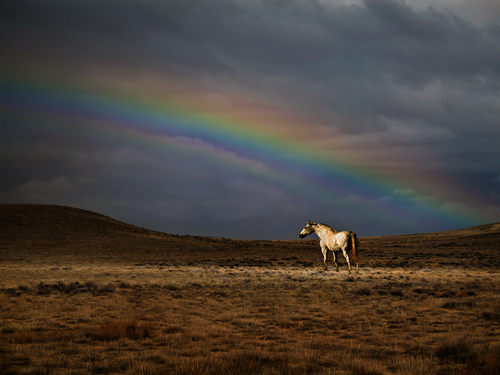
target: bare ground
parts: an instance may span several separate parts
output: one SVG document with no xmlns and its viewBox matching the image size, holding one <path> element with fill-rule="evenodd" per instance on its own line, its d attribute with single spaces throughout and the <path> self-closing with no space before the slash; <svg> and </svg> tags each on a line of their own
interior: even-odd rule
<svg viewBox="0 0 500 375">
<path fill-rule="evenodd" d="M 318 240 L 250 241 L 171 235 L 135 227 L 95 213 L 66 207 L 39 205 L 0 205 L 0 372 L 4 374 L 107 374 L 111 373 L 156 374 L 497 374 L 500 367 L 500 223 L 448 232 L 402 236 L 359 238 L 361 272 L 348 274 L 346 264 L 340 264 L 340 272 L 323 269 Z"/>
</svg>

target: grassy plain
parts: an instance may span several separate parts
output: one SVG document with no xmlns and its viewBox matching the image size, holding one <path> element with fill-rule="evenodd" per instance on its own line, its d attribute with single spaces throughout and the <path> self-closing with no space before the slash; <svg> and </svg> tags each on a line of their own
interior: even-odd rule
<svg viewBox="0 0 500 375">
<path fill-rule="evenodd" d="M 134 227 L 91 212 L 56 206 L 28 205 L 0 205 L 0 373 L 5 374 L 425 374 L 497 374 L 500 364 L 500 223 L 450 232 L 401 236 L 359 238 L 361 272 L 348 274 L 346 265 L 341 263 L 339 272 L 323 269 L 318 240 L 268 241 L 240 241 L 218 238 L 175 236 Z"/>
</svg>

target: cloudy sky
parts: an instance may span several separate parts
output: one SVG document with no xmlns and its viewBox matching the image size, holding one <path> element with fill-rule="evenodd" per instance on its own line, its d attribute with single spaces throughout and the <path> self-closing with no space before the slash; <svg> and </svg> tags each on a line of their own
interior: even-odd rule
<svg viewBox="0 0 500 375">
<path fill-rule="evenodd" d="M 132 224 L 169 233 L 251 239 L 295 239 L 307 220 L 324 222 L 339 230 L 352 230 L 363 236 L 432 232 L 500 221 L 500 3 L 496 0 L 409 0 L 405 2 L 388 0 L 307 0 L 87 1 L 41 1 L 7 0 L 0 2 L 0 203 L 56 203 L 92 210 Z"/>
</svg>

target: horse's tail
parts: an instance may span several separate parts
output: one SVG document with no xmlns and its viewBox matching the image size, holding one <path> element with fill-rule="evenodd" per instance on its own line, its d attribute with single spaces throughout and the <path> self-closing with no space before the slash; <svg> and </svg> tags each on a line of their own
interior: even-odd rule
<svg viewBox="0 0 500 375">
<path fill-rule="evenodd" d="M 355 233 L 351 231 L 350 236 L 352 252 L 352 257 L 355 263 L 358 263 L 357 246 L 357 237 Z"/>
</svg>

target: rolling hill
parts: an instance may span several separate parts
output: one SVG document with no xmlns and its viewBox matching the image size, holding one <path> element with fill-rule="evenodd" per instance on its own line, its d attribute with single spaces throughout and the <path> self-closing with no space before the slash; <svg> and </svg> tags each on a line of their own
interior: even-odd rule
<svg viewBox="0 0 500 375">
<path fill-rule="evenodd" d="M 322 258 L 317 239 L 269 241 L 236 240 L 221 238 L 174 235 L 137 227 L 94 212 L 65 206 L 33 204 L 1 204 L 0 209 L 0 245 L 2 259 L 27 258 L 44 255 L 63 256 L 75 262 L 93 261 L 156 264 L 200 264 L 213 263 L 238 266 L 277 265 L 321 266 Z M 390 266 L 401 266 L 426 267 L 430 265 L 458 265 L 481 267 L 500 267 L 500 223 L 494 223 L 445 232 L 391 236 L 358 238 L 361 264 L 375 267 Z"/>
</svg>

